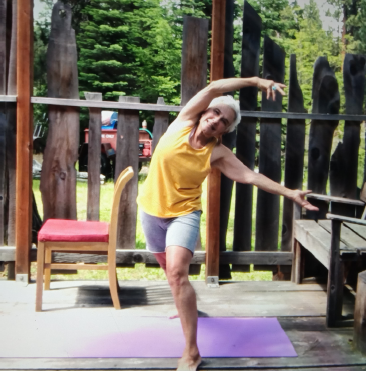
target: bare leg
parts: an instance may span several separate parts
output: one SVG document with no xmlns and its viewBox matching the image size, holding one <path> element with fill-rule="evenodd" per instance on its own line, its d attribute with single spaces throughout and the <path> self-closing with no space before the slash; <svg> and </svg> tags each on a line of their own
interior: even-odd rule
<svg viewBox="0 0 366 371">
<path fill-rule="evenodd" d="M 186 344 L 182 357 L 179 362 L 177 371 L 196 371 L 202 360 L 201 359 L 197 345 L 197 322 L 198 318 L 197 309 L 196 296 L 194 290 L 189 281 L 188 277 L 189 265 L 192 258 L 192 253 L 186 248 L 178 246 L 168 246 L 166 252 L 166 271 L 168 280 L 175 302 L 181 322 Z"/>
<path fill-rule="evenodd" d="M 164 271 L 165 273 L 165 275 L 167 275 L 166 268 L 166 254 L 165 252 L 163 253 L 154 253 L 154 255 L 160 266 Z M 179 316 L 176 311 L 172 311 L 168 316 L 169 319 L 174 319 L 179 317 Z"/>
</svg>

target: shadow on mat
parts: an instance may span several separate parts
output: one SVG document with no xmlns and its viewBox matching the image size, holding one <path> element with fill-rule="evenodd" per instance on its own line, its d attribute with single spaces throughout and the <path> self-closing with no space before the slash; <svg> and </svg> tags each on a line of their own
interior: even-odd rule
<svg viewBox="0 0 366 371">
<path fill-rule="evenodd" d="M 121 287 L 119 291 L 119 297 L 122 307 L 126 307 L 146 305 L 175 304 L 171 293 L 169 287 L 153 286 L 148 288 L 134 287 Z M 109 288 L 105 287 L 101 288 L 100 286 L 88 285 L 89 286 L 78 287 L 75 305 L 78 306 L 84 305 L 91 306 L 98 306 L 113 305 L 110 293 Z"/>
</svg>

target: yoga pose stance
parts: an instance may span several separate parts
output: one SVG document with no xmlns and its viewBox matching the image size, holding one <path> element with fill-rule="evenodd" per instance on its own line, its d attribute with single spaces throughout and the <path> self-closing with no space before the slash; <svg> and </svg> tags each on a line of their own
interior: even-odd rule
<svg viewBox="0 0 366 371">
<path fill-rule="evenodd" d="M 201 91 L 188 102 L 160 140 L 153 155 L 148 176 L 138 200 L 142 225 L 146 239 L 147 249 L 153 253 L 166 274 L 179 315 L 186 343 L 177 371 L 195 371 L 201 362 L 199 350 L 197 346 L 197 306 L 195 293 L 188 279 L 189 266 L 199 235 L 202 184 L 212 167 L 217 168 L 229 178 L 240 183 L 251 184 L 271 193 L 285 196 L 309 210 L 318 210 L 303 198 L 311 191 L 291 190 L 284 187 L 261 174 L 256 173 L 248 168 L 226 147 L 217 140 L 224 134 L 233 131 L 241 119 L 239 105 L 231 96 L 222 96 L 223 93 L 251 86 L 256 86 L 267 94 L 267 99 L 275 100 L 277 92 L 284 95 L 285 85 L 269 80 L 255 77 L 251 78 L 233 78 L 214 81 Z"/>
</svg>

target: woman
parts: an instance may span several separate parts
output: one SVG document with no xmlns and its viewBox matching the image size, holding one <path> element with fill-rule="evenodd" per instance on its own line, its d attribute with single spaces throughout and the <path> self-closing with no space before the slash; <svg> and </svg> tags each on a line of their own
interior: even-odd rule
<svg viewBox="0 0 366 371">
<path fill-rule="evenodd" d="M 285 85 L 255 77 L 225 79 L 213 82 L 191 99 L 168 129 L 156 147 L 150 167 L 150 171 L 138 200 L 141 210 L 141 220 L 146 239 L 147 249 L 153 253 L 166 274 L 175 302 L 181 322 L 186 342 L 186 346 L 178 365 L 178 370 L 195 371 L 202 360 L 196 343 L 197 332 L 197 307 L 195 293 L 188 279 L 188 272 L 190 263 L 199 234 L 199 227 L 201 212 L 201 185 L 212 167 L 216 167 L 229 178 L 238 182 L 255 185 L 268 192 L 285 196 L 310 210 L 318 210 L 303 198 L 311 191 L 290 190 L 262 175 L 254 172 L 241 163 L 232 152 L 217 140 L 224 134 L 233 131 L 240 120 L 239 104 L 231 96 L 222 96 L 223 93 L 251 86 L 256 86 L 267 94 L 267 99 L 275 99 L 276 91 L 283 95 Z"/>
</svg>

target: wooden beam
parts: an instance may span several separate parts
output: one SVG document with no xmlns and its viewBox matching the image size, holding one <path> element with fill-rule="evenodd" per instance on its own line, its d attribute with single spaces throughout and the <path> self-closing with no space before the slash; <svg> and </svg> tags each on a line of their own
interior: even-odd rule
<svg viewBox="0 0 366 371">
<path fill-rule="evenodd" d="M 32 203 L 32 173 L 33 117 L 33 110 L 30 101 L 33 90 L 33 0 L 18 0 L 18 5 L 17 22 L 18 26 L 17 41 L 17 84 L 18 88 L 17 121 L 17 154 L 16 211 L 16 279 L 27 283 L 29 279 L 32 215 L 31 207 Z"/>
<path fill-rule="evenodd" d="M 219 273 L 219 242 L 220 220 L 220 183 L 221 179 L 219 169 L 212 169 L 208 177 L 207 215 L 206 224 L 207 228 L 206 233 L 206 280 L 210 277 L 218 277 Z M 217 80 L 223 78 L 224 58 L 225 34 L 225 14 L 226 8 L 225 0 L 213 0 L 212 5 L 212 35 L 211 58 L 211 81 Z"/>
<path fill-rule="evenodd" d="M 264 252 L 248 251 L 244 252 L 226 251 L 220 253 L 220 262 L 224 264 L 231 264 L 235 263 L 240 264 L 280 265 L 291 265 L 293 256 L 292 252 Z M 158 264 L 153 254 L 146 250 L 133 249 L 132 250 L 116 249 L 116 260 L 117 264 L 135 264 L 139 263 L 148 264 Z M 107 255 L 75 253 L 65 253 L 61 252 L 59 247 L 58 252 L 53 252 L 53 262 L 62 263 L 69 263 L 82 262 L 91 264 L 107 262 Z M 0 249 L 0 261 L 4 261 L 9 262 L 14 261 L 15 255 L 15 247 L 4 247 Z M 195 251 L 191 264 L 205 264 L 206 255 L 206 251 Z M 31 248 L 31 261 L 37 261 L 37 248 Z"/>
<path fill-rule="evenodd" d="M 17 96 L 15 95 L 0 95 L 0 102 L 17 102 Z"/>
<path fill-rule="evenodd" d="M 327 215 L 326 213 L 326 218 L 332 220 L 338 220 L 344 222 L 348 222 L 363 225 L 365 226 L 366 224 L 366 220 L 359 219 L 355 218 L 347 217 L 339 215 L 332 214 L 328 213 Z"/>
<path fill-rule="evenodd" d="M 118 217 L 117 248 L 130 249 L 135 248 L 136 242 L 137 205 L 136 200 L 138 192 L 138 173 L 139 151 L 139 112 L 136 110 L 118 110 L 117 144 L 116 151 L 116 161 L 114 178 L 116 183 L 119 176 L 127 167 L 131 166 L 134 173 L 133 177 L 126 185 L 121 196 Z M 140 102 L 140 97 L 124 96 L 119 96 L 119 102 Z"/>
<path fill-rule="evenodd" d="M 127 103 L 108 101 L 90 101 L 75 99 L 49 98 L 50 97 L 31 97 L 31 103 L 42 104 L 65 106 L 102 108 L 109 109 L 127 109 L 152 111 L 173 112 L 180 112 L 183 108 L 183 106 L 164 105 L 145 103 Z M 273 112 L 269 111 L 265 112 L 257 111 L 247 111 L 241 110 L 241 117 L 269 118 L 301 119 L 314 119 L 324 121 L 335 120 L 333 121 L 345 120 L 366 121 L 366 115 L 340 114 L 303 113 L 289 112 Z M 16 101 L 16 97 L 12 97 L 10 101 Z"/>
<path fill-rule="evenodd" d="M 101 150 L 101 128 L 102 124 L 101 119 L 101 109 L 95 108 L 89 108 L 89 129 L 88 162 L 88 190 L 87 213 L 87 220 L 95 221 L 99 221 L 100 193 L 100 172 Z M 102 93 L 83 92 L 87 100 L 102 100 Z"/>
<path fill-rule="evenodd" d="M 344 264 L 340 257 L 340 245 L 341 223 L 339 220 L 332 220 L 331 247 L 329 269 L 328 273 L 327 296 L 326 323 L 328 327 L 336 327 L 338 322 L 342 316 L 343 290 L 344 282 Z"/>
</svg>

